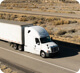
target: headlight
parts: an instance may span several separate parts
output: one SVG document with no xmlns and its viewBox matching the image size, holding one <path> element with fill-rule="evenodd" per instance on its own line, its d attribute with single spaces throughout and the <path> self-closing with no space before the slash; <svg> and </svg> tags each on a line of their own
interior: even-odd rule
<svg viewBox="0 0 80 73">
<path fill-rule="evenodd" d="M 48 51 L 47 49 L 47 53 L 50 53 L 49 49 Z"/>
</svg>

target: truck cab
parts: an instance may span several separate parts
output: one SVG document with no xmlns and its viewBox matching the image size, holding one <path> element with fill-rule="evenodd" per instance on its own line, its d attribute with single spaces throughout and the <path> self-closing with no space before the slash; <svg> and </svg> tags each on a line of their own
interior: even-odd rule
<svg viewBox="0 0 80 73">
<path fill-rule="evenodd" d="M 25 27 L 24 32 L 25 30 L 24 35 L 25 40 L 24 43 L 24 51 L 26 51 L 32 53 L 37 54 L 44 58 L 45 57 L 49 57 L 50 54 L 53 54 L 58 52 L 59 50 L 59 49 L 58 45 L 51 40 L 49 35 L 47 31 L 42 27 L 38 26 L 32 26 L 30 27 Z"/>
</svg>

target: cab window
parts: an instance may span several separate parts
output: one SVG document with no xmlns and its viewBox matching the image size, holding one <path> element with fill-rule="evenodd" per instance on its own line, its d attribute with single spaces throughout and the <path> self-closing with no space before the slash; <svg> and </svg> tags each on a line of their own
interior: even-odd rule
<svg viewBox="0 0 80 73">
<path fill-rule="evenodd" d="M 46 43 L 51 42 L 51 40 L 49 36 L 47 37 L 40 38 L 41 43 Z"/>
<path fill-rule="evenodd" d="M 36 44 L 40 45 L 39 39 L 37 38 L 35 38 L 35 40 Z"/>
</svg>

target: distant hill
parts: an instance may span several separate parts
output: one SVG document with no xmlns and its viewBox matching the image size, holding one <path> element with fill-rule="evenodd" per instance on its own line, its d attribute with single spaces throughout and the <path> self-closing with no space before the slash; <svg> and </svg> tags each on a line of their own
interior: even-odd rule
<svg viewBox="0 0 80 73">
<path fill-rule="evenodd" d="M 18 3 L 31 2 L 43 2 L 41 3 L 48 2 L 58 2 L 71 3 L 79 3 L 75 0 L 4 0 L 3 3 Z"/>
</svg>

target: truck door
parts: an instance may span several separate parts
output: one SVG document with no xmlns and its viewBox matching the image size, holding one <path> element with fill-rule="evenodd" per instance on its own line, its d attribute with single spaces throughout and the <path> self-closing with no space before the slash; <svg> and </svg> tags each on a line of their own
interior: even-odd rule
<svg viewBox="0 0 80 73">
<path fill-rule="evenodd" d="M 35 48 L 34 49 L 36 54 L 40 54 L 41 46 L 40 42 L 38 38 L 35 38 Z"/>
<path fill-rule="evenodd" d="M 35 43 L 34 38 L 31 34 L 31 30 L 26 30 L 25 35 L 25 51 L 29 52 L 34 53 L 34 41 Z"/>
</svg>

